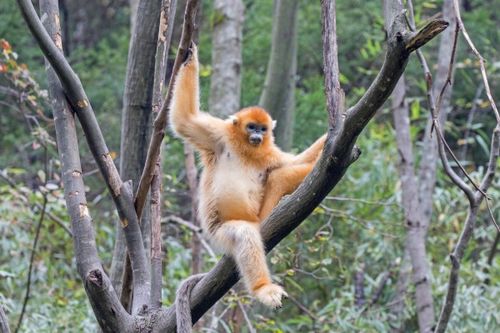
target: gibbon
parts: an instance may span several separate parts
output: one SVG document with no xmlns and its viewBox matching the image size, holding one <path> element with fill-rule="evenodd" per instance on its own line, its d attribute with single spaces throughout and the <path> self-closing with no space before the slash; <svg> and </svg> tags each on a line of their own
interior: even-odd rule
<svg viewBox="0 0 500 333">
<path fill-rule="evenodd" d="M 281 297 L 287 295 L 282 287 L 273 283 L 266 263 L 264 246 L 260 232 L 260 222 L 266 218 L 284 195 L 292 193 L 312 169 L 324 145 L 325 134 L 300 155 L 293 155 L 282 151 L 275 145 L 272 130 L 275 123 L 264 109 L 256 106 L 245 108 L 224 120 L 199 111 L 199 93 L 197 48 L 193 43 L 188 51 L 188 56 L 176 75 L 169 117 L 172 129 L 178 135 L 194 146 L 199 153 L 204 167 L 200 182 L 199 214 L 203 229 L 214 246 L 233 257 L 248 291 L 262 303 L 272 308 L 281 307 Z"/>
</svg>

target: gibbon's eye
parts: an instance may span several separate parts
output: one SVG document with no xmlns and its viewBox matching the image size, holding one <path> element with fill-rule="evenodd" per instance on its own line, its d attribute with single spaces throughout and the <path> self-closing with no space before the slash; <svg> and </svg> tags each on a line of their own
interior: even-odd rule
<svg viewBox="0 0 500 333">
<path fill-rule="evenodd" d="M 256 128 L 255 124 L 251 124 L 253 123 L 247 125 L 247 129 L 252 130 L 250 131 L 254 131 Z"/>
</svg>

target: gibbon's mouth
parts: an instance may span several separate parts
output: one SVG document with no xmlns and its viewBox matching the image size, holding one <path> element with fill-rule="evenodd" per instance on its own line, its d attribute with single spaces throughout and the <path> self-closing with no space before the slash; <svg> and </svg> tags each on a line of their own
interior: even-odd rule
<svg viewBox="0 0 500 333">
<path fill-rule="evenodd" d="M 252 146 L 258 146 L 262 143 L 262 139 L 260 138 L 251 138 L 250 137 L 249 142 Z"/>
</svg>

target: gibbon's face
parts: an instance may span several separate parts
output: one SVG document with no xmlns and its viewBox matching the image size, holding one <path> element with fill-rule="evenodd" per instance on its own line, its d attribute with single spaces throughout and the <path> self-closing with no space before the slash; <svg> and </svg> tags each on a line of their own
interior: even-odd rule
<svg viewBox="0 0 500 333">
<path fill-rule="evenodd" d="M 235 120 L 233 120 L 234 125 L 239 127 L 240 131 L 245 137 L 247 142 L 252 146 L 257 147 L 261 145 L 272 137 L 273 121 L 267 112 L 263 109 L 259 107 L 249 107 L 242 110 L 235 114 Z"/>
</svg>

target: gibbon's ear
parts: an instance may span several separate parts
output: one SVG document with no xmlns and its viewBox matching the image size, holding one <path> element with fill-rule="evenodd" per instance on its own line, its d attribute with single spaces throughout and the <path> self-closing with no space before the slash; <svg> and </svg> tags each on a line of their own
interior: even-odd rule
<svg viewBox="0 0 500 333">
<path fill-rule="evenodd" d="M 278 121 L 274 120 L 272 122 L 272 129 L 274 130 L 277 124 L 277 122 Z"/>
<path fill-rule="evenodd" d="M 232 122 L 233 125 L 236 125 L 238 122 L 238 118 L 234 115 L 230 115 L 227 120 L 230 122 Z"/>
</svg>

